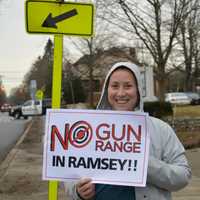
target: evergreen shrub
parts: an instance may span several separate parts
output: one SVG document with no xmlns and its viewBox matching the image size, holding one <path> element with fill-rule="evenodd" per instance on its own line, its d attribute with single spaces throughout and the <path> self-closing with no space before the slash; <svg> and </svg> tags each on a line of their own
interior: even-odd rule
<svg viewBox="0 0 200 200">
<path fill-rule="evenodd" d="M 145 102 L 144 105 L 144 111 L 149 113 L 150 116 L 159 117 L 157 118 L 162 118 L 168 116 L 173 115 L 173 108 L 171 104 L 172 103 L 166 102 L 161 102 L 158 101 L 154 102 Z"/>
</svg>

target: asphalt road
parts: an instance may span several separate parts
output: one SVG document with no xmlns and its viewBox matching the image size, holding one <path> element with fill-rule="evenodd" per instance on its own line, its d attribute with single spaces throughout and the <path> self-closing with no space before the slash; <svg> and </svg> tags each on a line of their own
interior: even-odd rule
<svg viewBox="0 0 200 200">
<path fill-rule="evenodd" d="M 14 120 L 13 118 L 8 116 L 8 113 L 1 113 L 0 111 L 0 163 L 2 162 L 6 155 L 13 146 L 17 141 L 23 132 L 25 127 L 25 125 L 27 122 L 27 120 L 22 119 L 18 120 Z"/>
</svg>

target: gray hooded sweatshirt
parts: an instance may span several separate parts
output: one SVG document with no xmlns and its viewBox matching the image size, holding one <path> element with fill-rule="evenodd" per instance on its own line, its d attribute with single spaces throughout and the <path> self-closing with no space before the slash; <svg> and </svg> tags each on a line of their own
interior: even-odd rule
<svg viewBox="0 0 200 200">
<path fill-rule="evenodd" d="M 150 143 L 149 158 L 147 176 L 147 183 L 146 187 L 135 187 L 135 194 L 136 200 L 171 200 L 171 192 L 179 190 L 187 185 L 191 176 L 191 171 L 185 156 L 185 152 L 184 148 L 177 137 L 172 128 L 166 123 L 156 118 L 152 117 L 148 117 L 147 126 L 150 131 Z M 114 65 L 109 71 L 106 77 L 97 109 L 107 110 L 111 110 L 111 106 L 109 104 L 107 91 L 109 78 L 113 71 L 120 67 L 124 66 L 125 67 L 132 71 L 136 78 L 140 97 L 140 101 L 138 106 L 133 110 L 143 112 L 143 103 L 141 90 L 142 86 L 140 76 L 140 72 L 138 66 L 134 64 L 127 62 L 119 62 Z M 76 200 L 80 199 L 76 192 L 75 185 L 66 183 L 65 187 L 70 199 Z"/>
</svg>

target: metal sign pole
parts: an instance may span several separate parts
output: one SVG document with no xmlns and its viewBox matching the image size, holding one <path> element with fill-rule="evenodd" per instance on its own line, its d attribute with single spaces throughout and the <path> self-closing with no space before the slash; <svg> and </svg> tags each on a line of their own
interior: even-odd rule
<svg viewBox="0 0 200 200">
<path fill-rule="evenodd" d="M 63 36 L 62 34 L 60 35 L 54 35 L 54 55 L 53 70 L 53 74 L 52 93 L 52 107 L 53 109 L 60 108 L 61 100 L 61 95 L 62 69 L 62 65 L 63 47 Z M 49 181 L 49 186 L 48 199 L 51 200 L 57 200 L 58 198 L 58 181 Z M 59 0 L 61 1 L 63 0 Z"/>
<path fill-rule="evenodd" d="M 54 38 L 54 57 L 53 72 L 53 76 L 52 95 L 52 107 L 53 109 L 60 108 L 61 100 L 61 87 L 62 69 L 62 60 L 63 42 L 63 35 L 55 35 Z M 57 200 L 57 195 L 58 181 L 49 181 L 49 200 Z"/>
</svg>

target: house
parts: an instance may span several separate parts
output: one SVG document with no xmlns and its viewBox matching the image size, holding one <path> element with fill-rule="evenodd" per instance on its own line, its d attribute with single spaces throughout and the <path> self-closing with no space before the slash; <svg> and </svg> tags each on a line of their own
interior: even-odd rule
<svg viewBox="0 0 200 200">
<path fill-rule="evenodd" d="M 144 67 L 137 59 L 135 48 L 129 47 L 114 47 L 104 51 L 100 50 L 94 55 L 90 56 L 91 55 L 85 55 L 78 60 L 78 61 L 73 64 L 73 71 L 80 77 L 81 77 L 82 82 L 87 94 L 89 95 L 90 87 L 92 86 L 93 87 L 94 97 L 94 102 L 96 102 L 99 97 L 100 91 L 105 77 L 110 68 L 114 63 L 119 62 L 129 61 L 134 63 L 140 66 L 143 79 L 143 84 L 145 85 L 143 88 L 143 94 L 146 100 L 149 101 L 153 101 L 157 99 L 154 95 L 153 71 L 151 67 Z M 90 85 L 90 83 L 91 79 L 90 78 L 91 76 L 93 80 Z"/>
<path fill-rule="evenodd" d="M 102 81 L 102 77 L 106 76 L 107 72 L 114 63 L 121 61 L 130 61 L 138 64 L 134 48 L 130 48 L 126 47 L 121 48 L 117 47 L 114 47 L 104 51 L 100 50 L 93 56 L 92 60 L 91 62 L 91 57 L 90 55 L 86 55 L 82 57 L 75 63 L 73 65 L 76 70 L 79 71 L 79 75 L 80 75 L 86 89 L 88 89 L 89 79 L 91 71 L 93 75 L 94 91 L 98 92 L 100 89 Z"/>
</svg>

